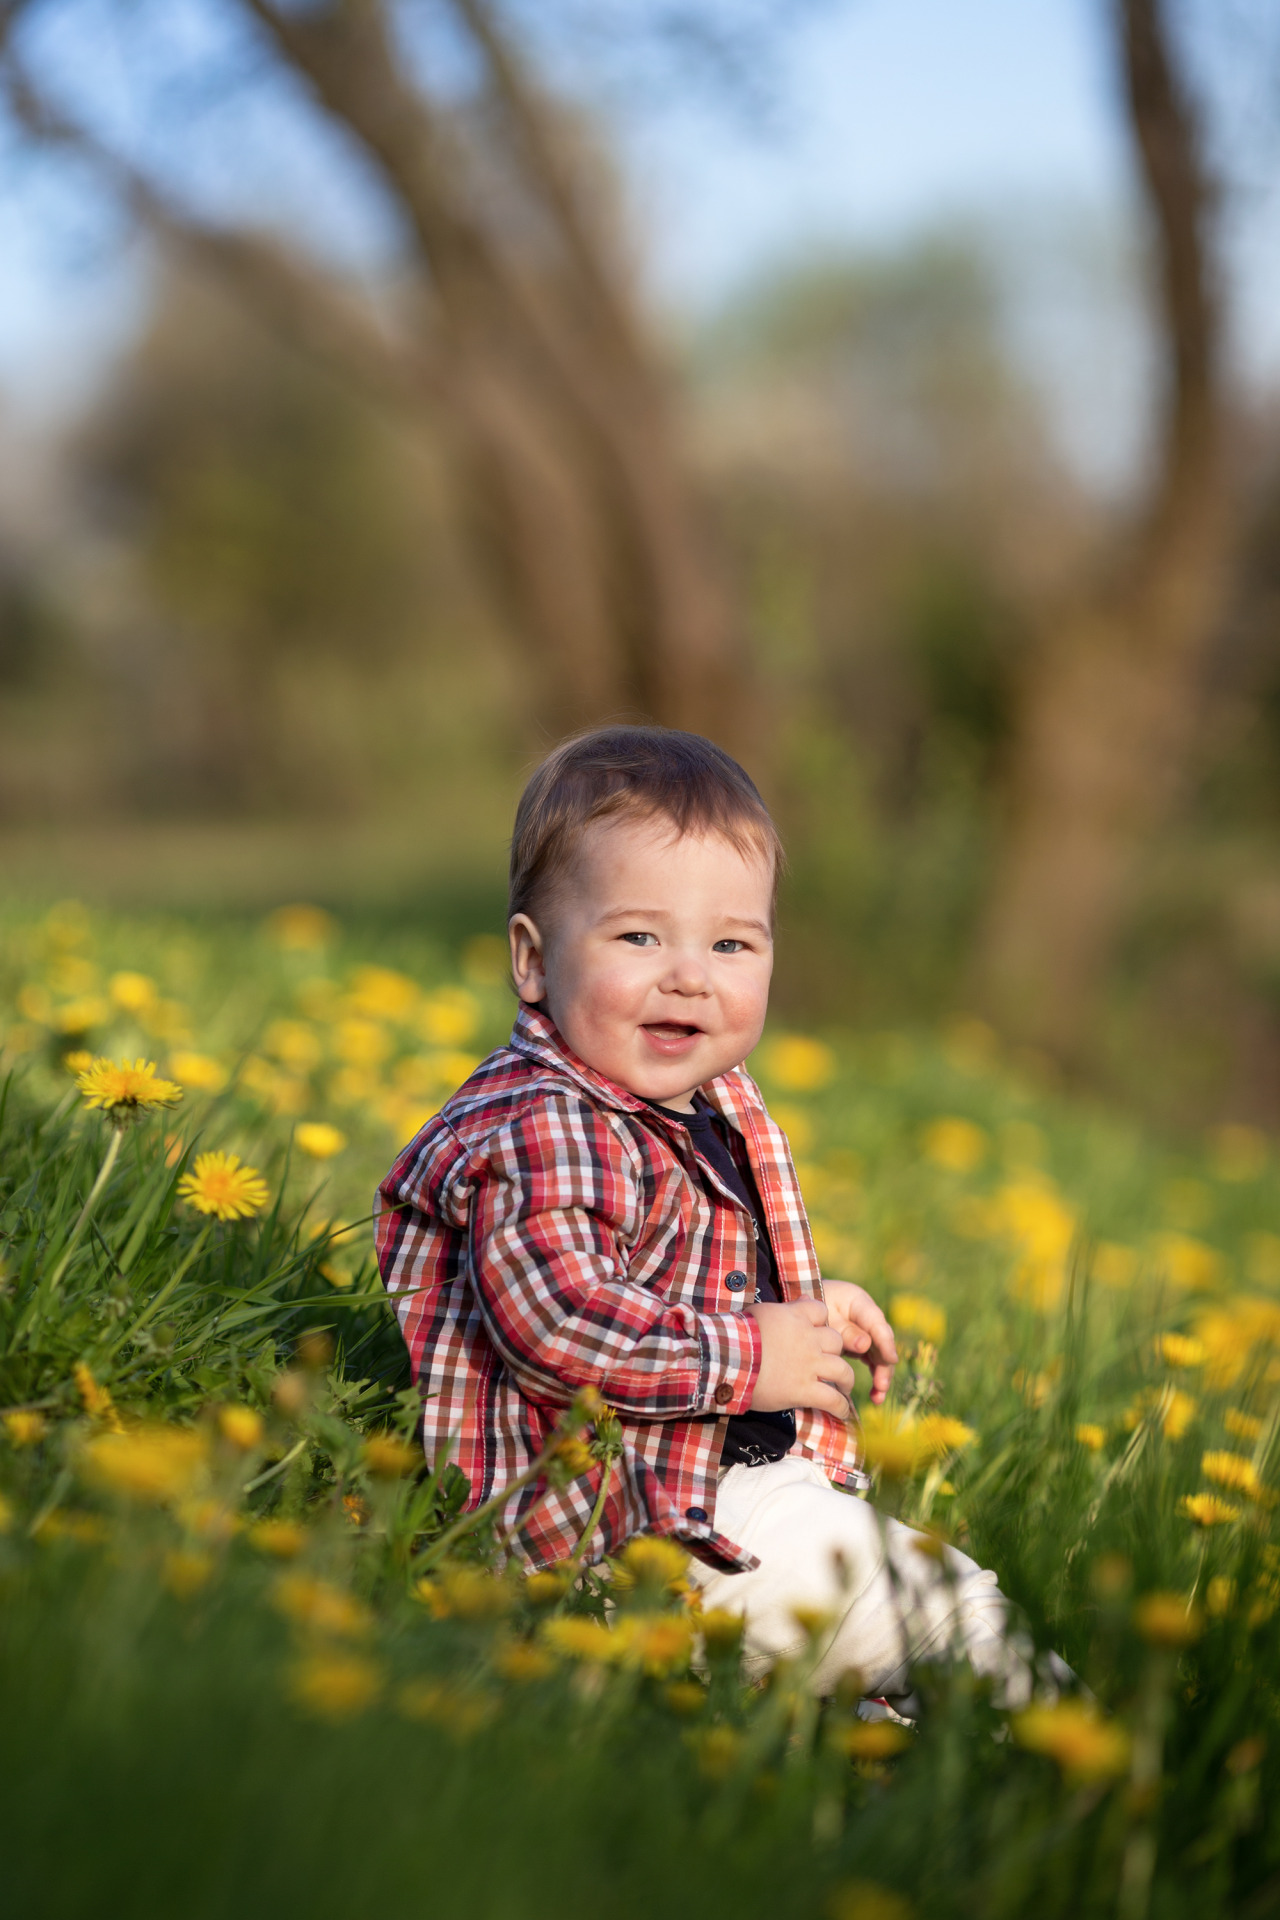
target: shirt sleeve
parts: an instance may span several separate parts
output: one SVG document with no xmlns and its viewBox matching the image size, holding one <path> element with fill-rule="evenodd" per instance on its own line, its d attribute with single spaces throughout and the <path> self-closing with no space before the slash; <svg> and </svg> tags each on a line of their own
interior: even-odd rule
<svg viewBox="0 0 1280 1920">
<path fill-rule="evenodd" d="M 470 1224 L 470 1269 L 486 1328 L 521 1391 L 534 1402 L 564 1406 L 582 1386 L 591 1385 L 623 1416 L 652 1421 L 742 1412 L 748 1408 L 759 1370 L 760 1333 L 750 1313 L 707 1313 L 626 1278 L 626 1246 L 634 1241 L 642 1222 L 640 1181 L 627 1148 L 597 1109 L 565 1097 L 540 1103 L 490 1137 L 475 1185 Z"/>
</svg>

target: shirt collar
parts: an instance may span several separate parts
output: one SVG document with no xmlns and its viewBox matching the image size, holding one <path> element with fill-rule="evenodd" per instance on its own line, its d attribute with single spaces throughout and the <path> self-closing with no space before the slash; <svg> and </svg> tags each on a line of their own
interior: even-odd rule
<svg viewBox="0 0 1280 1920">
<path fill-rule="evenodd" d="M 648 1102 L 611 1081 L 582 1062 L 566 1044 L 550 1017 L 539 1008 L 522 1003 L 513 1028 L 510 1043 L 512 1050 L 581 1086 L 598 1103 L 631 1113 L 659 1111 Z M 743 1106 L 763 1108 L 763 1102 L 751 1079 L 740 1069 L 734 1069 L 711 1080 L 699 1089 L 717 1111 L 741 1132 Z M 673 1112 L 669 1119 L 679 1125 L 680 1117 Z"/>
</svg>

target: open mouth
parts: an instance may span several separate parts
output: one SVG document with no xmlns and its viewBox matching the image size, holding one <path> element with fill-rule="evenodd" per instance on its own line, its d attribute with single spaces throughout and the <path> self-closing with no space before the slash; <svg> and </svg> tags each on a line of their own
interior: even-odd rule
<svg viewBox="0 0 1280 1920">
<path fill-rule="evenodd" d="M 676 1045 L 693 1040 L 701 1034 L 702 1030 L 697 1026 L 681 1023 L 652 1023 L 644 1025 L 643 1030 L 652 1039 L 662 1045 Z"/>
</svg>

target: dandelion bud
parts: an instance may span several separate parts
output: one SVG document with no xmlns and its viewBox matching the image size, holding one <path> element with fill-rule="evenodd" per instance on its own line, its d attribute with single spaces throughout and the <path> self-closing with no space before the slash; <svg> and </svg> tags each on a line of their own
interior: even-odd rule
<svg viewBox="0 0 1280 1920">
<path fill-rule="evenodd" d="M 260 1444 L 264 1430 L 262 1416 L 252 1408 L 241 1405 L 231 1405 L 219 1408 L 217 1415 L 217 1423 L 223 1438 L 241 1451 L 248 1452 Z"/>
</svg>

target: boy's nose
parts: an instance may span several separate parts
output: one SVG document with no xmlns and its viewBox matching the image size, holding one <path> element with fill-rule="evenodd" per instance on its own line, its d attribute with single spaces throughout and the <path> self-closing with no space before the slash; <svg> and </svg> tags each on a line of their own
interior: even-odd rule
<svg viewBox="0 0 1280 1920">
<path fill-rule="evenodd" d="M 685 996 L 705 994 L 708 990 L 708 979 L 706 970 L 700 959 L 692 955 L 684 955 L 675 958 L 662 985 L 663 990 L 675 992 Z"/>
</svg>

